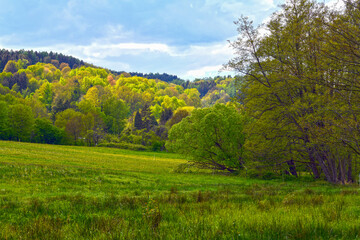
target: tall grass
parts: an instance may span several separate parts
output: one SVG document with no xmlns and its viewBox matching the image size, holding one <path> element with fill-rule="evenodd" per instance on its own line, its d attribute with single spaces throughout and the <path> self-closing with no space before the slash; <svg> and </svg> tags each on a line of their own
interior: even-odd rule
<svg viewBox="0 0 360 240">
<path fill-rule="evenodd" d="M 357 186 L 333 186 L 323 182 L 288 180 L 251 180 L 239 177 L 202 172 L 178 173 L 174 169 L 184 161 L 177 156 L 169 154 L 136 152 L 114 149 L 74 147 L 7 142 L 0 142 L 0 239 L 355 239 L 360 237 L 360 198 Z"/>
</svg>

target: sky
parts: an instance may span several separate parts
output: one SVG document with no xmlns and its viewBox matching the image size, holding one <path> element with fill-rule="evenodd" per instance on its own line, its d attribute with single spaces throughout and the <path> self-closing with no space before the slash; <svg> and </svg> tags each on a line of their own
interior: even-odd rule
<svg viewBox="0 0 360 240">
<path fill-rule="evenodd" d="M 43 51 L 51 51 L 73 56 L 98 66 L 118 71 L 150 73 L 164 73 L 173 74 L 183 79 L 190 79 L 232 74 L 231 72 L 219 72 L 223 64 L 227 63 L 234 56 L 234 52 L 229 46 L 228 40 L 233 40 L 237 35 L 236 25 L 232 23 L 241 16 L 248 16 L 256 25 L 266 21 L 272 13 L 278 9 L 278 5 L 285 2 L 280 0 L 104 0 L 0 0 L 0 48 L 19 50 L 19 49 Z"/>
</svg>

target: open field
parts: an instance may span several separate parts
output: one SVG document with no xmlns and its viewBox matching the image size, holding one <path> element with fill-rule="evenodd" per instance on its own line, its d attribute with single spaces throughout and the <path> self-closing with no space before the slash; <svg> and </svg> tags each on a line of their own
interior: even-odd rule
<svg viewBox="0 0 360 240">
<path fill-rule="evenodd" d="M 0 239 L 353 239 L 360 238 L 360 199 L 357 185 L 347 186 L 333 186 L 322 181 L 274 180 L 255 180 L 209 173 L 175 171 L 178 165 L 185 162 L 177 155 L 166 153 L 136 152 L 114 149 L 46 145 L 0 141 Z"/>
</svg>

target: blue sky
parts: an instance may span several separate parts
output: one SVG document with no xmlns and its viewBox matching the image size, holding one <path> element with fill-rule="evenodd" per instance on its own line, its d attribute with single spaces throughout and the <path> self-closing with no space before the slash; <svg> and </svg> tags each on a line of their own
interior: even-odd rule
<svg viewBox="0 0 360 240">
<path fill-rule="evenodd" d="M 232 22 L 242 15 L 248 16 L 258 25 L 271 15 L 283 1 L 277 0 L 127 0 L 0 0 L 0 48 L 13 49 L 40 50 L 58 52 L 74 56 L 99 66 L 119 71 L 138 72 L 154 72 L 175 74 L 184 79 L 218 75 L 222 64 L 226 63 L 233 55 L 232 49 L 229 48 L 227 40 L 231 40 L 237 35 L 236 27 Z"/>
</svg>

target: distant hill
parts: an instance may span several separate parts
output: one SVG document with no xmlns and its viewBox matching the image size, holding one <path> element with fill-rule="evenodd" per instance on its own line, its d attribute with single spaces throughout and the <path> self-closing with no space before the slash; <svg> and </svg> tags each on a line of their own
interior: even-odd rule
<svg viewBox="0 0 360 240">
<path fill-rule="evenodd" d="M 28 65 L 33 65 L 39 62 L 44 63 L 52 63 L 55 67 L 59 67 L 60 63 L 67 63 L 71 69 L 73 69 L 82 66 L 104 69 L 105 68 L 96 66 L 74 57 L 65 55 L 61 53 L 58 53 L 42 51 L 41 52 L 30 50 L 18 50 L 16 51 L 12 50 L 0 49 L 0 73 L 2 72 L 8 61 L 13 60 L 25 59 L 29 62 Z M 209 93 L 220 90 L 216 88 L 217 84 L 216 81 L 220 81 L 225 80 L 227 77 L 219 76 L 211 78 L 196 79 L 193 81 L 185 80 L 178 78 L 178 76 L 165 73 L 150 73 L 130 72 L 126 75 L 136 76 L 151 79 L 158 79 L 165 82 L 180 85 L 185 89 L 195 88 L 200 92 L 200 97 L 202 98 Z M 120 75 L 126 73 L 123 71 L 116 71 L 108 69 L 105 69 L 115 75 Z M 234 92 L 234 87 L 232 83 L 231 90 L 227 89 L 228 94 L 233 98 Z M 227 82 L 225 86 L 229 87 L 228 84 Z M 227 78 L 232 78 L 229 75 Z"/>
<path fill-rule="evenodd" d="M 149 73 L 147 74 L 135 72 L 130 72 L 129 74 L 132 76 L 137 76 L 146 78 L 151 79 L 157 79 L 161 80 L 165 82 L 174 83 L 180 85 L 184 83 L 185 81 L 179 78 L 175 75 L 171 75 L 166 73 L 159 74 L 161 73 Z"/>
<path fill-rule="evenodd" d="M 43 51 L 40 52 L 31 50 L 21 50 L 13 51 L 15 50 L 0 49 L 0 72 L 2 72 L 4 68 L 8 61 L 13 60 L 25 59 L 29 61 L 29 65 L 33 65 L 39 62 L 44 63 L 56 63 L 57 60 L 59 64 L 60 63 L 67 63 L 71 69 L 76 68 L 83 65 L 88 66 L 93 66 L 77 58 L 70 56 L 64 55 L 60 53 L 47 52 Z"/>
<path fill-rule="evenodd" d="M 33 65 L 39 62 L 44 63 L 55 63 L 54 65 L 62 63 L 67 63 L 71 69 L 76 68 L 82 66 L 88 66 L 100 68 L 77 58 L 59 53 L 50 52 L 42 51 L 41 52 L 30 50 L 21 50 L 13 51 L 15 50 L 0 49 L 0 72 L 2 72 L 4 68 L 8 61 L 13 60 L 25 59 L 29 61 L 29 65 Z M 186 81 L 179 79 L 176 75 L 172 75 L 165 73 L 146 73 L 130 72 L 129 74 L 132 76 L 137 76 L 146 78 L 151 79 L 158 79 L 167 82 L 175 83 L 180 85 Z M 109 70 L 112 74 L 119 75 L 125 72 L 123 71 L 119 71 Z"/>
</svg>

